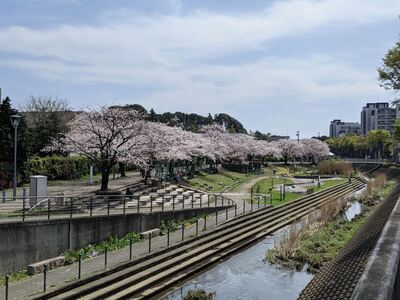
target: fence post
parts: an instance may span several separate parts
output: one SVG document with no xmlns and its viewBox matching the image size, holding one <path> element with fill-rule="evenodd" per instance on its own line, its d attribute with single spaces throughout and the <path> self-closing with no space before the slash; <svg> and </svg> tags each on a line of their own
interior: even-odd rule
<svg viewBox="0 0 400 300">
<path fill-rule="evenodd" d="M 207 227 L 207 215 L 204 215 L 204 226 L 203 231 L 206 231 Z"/>
<path fill-rule="evenodd" d="M 194 206 L 194 194 L 192 194 L 191 197 L 192 198 L 191 201 L 191 208 L 195 207 Z"/>
<path fill-rule="evenodd" d="M 173 195 L 172 203 L 173 207 L 173 210 L 175 210 L 175 197 L 177 196 Z"/>
<path fill-rule="evenodd" d="M 222 201 L 222 206 L 224 206 L 224 196 L 221 195 Z"/>
<path fill-rule="evenodd" d="M 5 203 L 6 201 L 6 193 L 7 195 L 6 190 L 3 190 L 2 193 L 2 202 Z"/>
<path fill-rule="evenodd" d="M 72 217 L 73 211 L 72 213 L 73 205 L 73 199 L 71 196 L 70 201 L 70 220 Z"/>
<path fill-rule="evenodd" d="M 26 198 L 24 198 L 23 201 L 22 205 L 23 203 L 22 212 L 22 221 L 25 221 L 25 216 L 26 202 Z"/>
<path fill-rule="evenodd" d="M 154 197 L 150 196 L 150 212 L 154 211 L 153 210 L 153 198 Z"/>
<path fill-rule="evenodd" d="M 108 246 L 105 246 L 105 247 L 104 251 L 105 249 L 104 255 L 105 253 L 104 259 L 104 263 L 105 269 L 107 269 L 108 261 Z"/>
<path fill-rule="evenodd" d="M 258 196 L 258 209 L 260 209 L 260 196 Z"/>
<path fill-rule="evenodd" d="M 216 217 L 215 224 L 216 225 L 218 225 L 218 211 L 216 211 L 215 214 L 215 219 Z"/>
<path fill-rule="evenodd" d="M 90 217 L 92 217 L 93 211 L 94 202 L 93 195 L 90 200 Z"/>
<path fill-rule="evenodd" d="M 141 212 L 140 211 L 140 201 L 139 200 L 140 196 L 137 196 L 137 213 Z"/>
<path fill-rule="evenodd" d="M 129 253 L 129 260 L 132 260 L 132 249 L 133 241 L 131 237 L 129 240 L 130 244 Z"/>
<path fill-rule="evenodd" d="M 164 204 L 165 200 L 164 195 L 162 195 L 162 211 L 164 211 Z"/>
<path fill-rule="evenodd" d="M 43 280 L 43 292 L 46 292 L 47 286 L 47 276 L 48 266 L 46 265 L 44 265 Z"/>
<path fill-rule="evenodd" d="M 168 226 L 167 231 L 167 248 L 170 244 L 170 229 Z"/>
<path fill-rule="evenodd" d="M 184 241 L 184 229 L 185 231 L 184 227 L 184 223 L 182 223 L 181 228 L 182 233 L 181 231 L 182 237 L 182 241 Z"/>
<path fill-rule="evenodd" d="M 123 208 L 123 215 L 127 214 L 126 213 L 126 197 L 124 197 Z"/>
<path fill-rule="evenodd" d="M 237 206 L 236 202 L 234 206 L 235 208 L 235 218 L 237 215 Z"/>
<path fill-rule="evenodd" d="M 23 200 L 27 199 L 26 198 L 26 188 L 24 187 L 22 188 L 22 192 Z"/>
<path fill-rule="evenodd" d="M 253 210 L 253 201 L 251 196 L 251 213 Z"/>
<path fill-rule="evenodd" d="M 226 208 L 226 220 L 228 220 L 228 208 Z"/>
<path fill-rule="evenodd" d="M 200 208 L 202 208 L 202 195 L 200 193 Z"/>
<path fill-rule="evenodd" d="M 151 253 L 151 247 L 152 235 L 150 231 L 148 239 L 149 240 L 148 247 L 148 252 Z"/>
<path fill-rule="evenodd" d="M 208 194 L 208 207 L 210 207 L 210 194 Z"/>
<path fill-rule="evenodd" d="M 78 279 L 81 279 L 81 274 L 82 260 L 82 256 L 83 255 L 79 254 L 78 261 Z"/>
<path fill-rule="evenodd" d="M 107 216 L 109 216 L 110 212 L 110 197 L 105 198 L 107 199 Z"/>
<path fill-rule="evenodd" d="M 245 201 L 243 201 L 243 215 L 245 212 Z"/>
<path fill-rule="evenodd" d="M 185 197 L 186 196 L 182 195 L 183 198 L 182 203 L 182 209 L 184 209 L 185 201 Z"/>
<path fill-rule="evenodd" d="M 48 221 L 50 218 L 50 198 L 48 198 L 47 202 L 48 206 L 47 204 L 48 208 L 47 206 L 48 210 Z"/>
<path fill-rule="evenodd" d="M 198 236 L 198 219 L 196 219 L 196 236 Z"/>
<path fill-rule="evenodd" d="M 9 275 L 6 275 L 5 278 L 5 300 L 8 300 L 9 292 Z"/>
</svg>

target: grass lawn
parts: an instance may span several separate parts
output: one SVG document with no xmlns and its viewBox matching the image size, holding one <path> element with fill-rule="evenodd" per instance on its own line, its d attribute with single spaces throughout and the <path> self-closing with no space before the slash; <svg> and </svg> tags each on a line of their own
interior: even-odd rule
<svg viewBox="0 0 400 300">
<path fill-rule="evenodd" d="M 280 194 L 279 190 L 272 190 L 272 204 L 269 196 L 267 196 L 267 204 L 271 204 L 274 206 L 278 206 L 291 201 L 305 196 L 305 194 L 301 194 L 293 193 L 286 192 L 285 198 L 282 202 L 280 199 Z M 253 187 L 254 194 L 255 193 L 265 194 L 270 195 L 269 189 L 271 186 L 271 177 L 262 179 L 256 183 Z M 321 182 L 320 188 L 314 185 L 314 192 L 318 192 L 324 190 L 342 183 L 347 181 L 349 179 L 343 178 L 339 179 L 332 179 L 326 180 Z M 284 184 L 284 178 L 274 178 L 274 186 L 276 189 L 276 185 Z M 286 184 L 291 184 L 294 182 L 289 178 L 286 179 Z M 257 201 L 255 197 L 252 202 Z M 308 187 L 313 187 L 312 185 Z"/>
<path fill-rule="evenodd" d="M 348 181 L 348 178 L 340 178 L 336 179 L 329 179 L 322 181 L 321 180 L 321 185 L 319 189 L 317 186 L 310 186 L 310 188 L 313 187 L 315 192 L 321 191 L 329 188 Z"/>
<path fill-rule="evenodd" d="M 292 165 L 294 164 L 290 164 L 288 165 L 283 165 L 275 166 L 276 169 L 285 169 L 291 173 L 292 175 L 303 176 L 307 176 L 317 172 L 316 170 L 316 166 L 315 165 L 305 164 L 300 164 Z"/>
</svg>

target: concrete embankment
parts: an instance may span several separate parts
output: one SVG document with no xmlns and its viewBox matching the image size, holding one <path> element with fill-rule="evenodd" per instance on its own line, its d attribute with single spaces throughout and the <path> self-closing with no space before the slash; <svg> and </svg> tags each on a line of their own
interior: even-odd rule
<svg viewBox="0 0 400 300">
<path fill-rule="evenodd" d="M 61 219 L 4 223 L 0 223 L 0 274 L 3 275 L 26 268 L 28 264 L 58 256 L 67 250 L 76 250 L 84 247 L 90 244 L 95 244 L 105 240 L 111 236 L 116 236 L 121 237 L 130 232 L 140 232 L 150 230 L 159 227 L 162 221 L 189 219 L 193 217 L 211 213 L 217 210 L 226 209 L 227 205 L 223 207 L 211 207 L 148 213 L 137 213 L 122 215 L 98 216 L 67 219 Z"/>
</svg>

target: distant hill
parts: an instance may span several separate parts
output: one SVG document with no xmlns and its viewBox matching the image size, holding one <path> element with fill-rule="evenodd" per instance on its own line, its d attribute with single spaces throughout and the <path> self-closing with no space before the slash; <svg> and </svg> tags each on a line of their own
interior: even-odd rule
<svg viewBox="0 0 400 300">
<path fill-rule="evenodd" d="M 133 109 L 139 112 L 144 115 L 147 119 L 167 124 L 173 126 L 179 126 L 186 130 L 188 130 L 196 132 L 201 126 L 206 125 L 214 124 L 225 125 L 226 129 L 230 132 L 235 133 L 247 133 L 247 131 L 244 127 L 241 122 L 236 119 L 225 113 L 220 113 L 213 116 L 209 113 L 208 116 L 203 116 L 193 113 L 173 112 L 175 113 L 167 112 L 158 115 L 152 108 L 149 112 L 142 106 L 138 104 L 134 104 L 132 105 L 119 106 L 117 107 L 128 109 Z"/>
</svg>

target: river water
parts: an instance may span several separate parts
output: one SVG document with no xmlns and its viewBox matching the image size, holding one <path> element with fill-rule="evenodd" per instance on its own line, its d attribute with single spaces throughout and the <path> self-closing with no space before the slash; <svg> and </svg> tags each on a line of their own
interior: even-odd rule
<svg viewBox="0 0 400 300">
<path fill-rule="evenodd" d="M 267 237 L 262 241 L 230 258 L 211 269 L 193 279 L 177 290 L 164 298 L 170 300 L 180 300 L 189 290 L 198 289 L 202 289 L 206 291 L 215 293 L 215 300 L 230 299 L 268 299 L 279 300 L 296 299 L 301 291 L 308 283 L 312 279 L 313 275 L 303 271 L 299 272 L 272 265 L 263 261 L 267 250 L 273 247 L 276 242 L 283 238 L 288 229 L 285 228 L 271 236 Z M 342 214 L 346 218 L 350 220 L 364 209 L 363 205 L 357 202 L 351 202 Z"/>
</svg>

